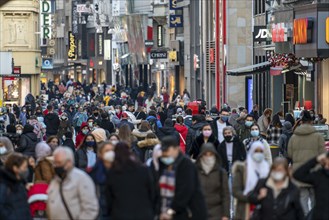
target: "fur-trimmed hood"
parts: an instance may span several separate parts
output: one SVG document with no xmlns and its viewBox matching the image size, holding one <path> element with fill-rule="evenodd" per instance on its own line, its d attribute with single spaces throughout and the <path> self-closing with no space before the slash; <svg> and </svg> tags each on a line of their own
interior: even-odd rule
<svg viewBox="0 0 329 220">
<path fill-rule="evenodd" d="M 149 138 L 151 139 L 146 139 L 138 142 L 138 144 L 137 144 L 139 148 L 152 147 L 153 147 L 158 144 L 160 144 L 160 143 L 159 139 L 155 138 Z"/>
<path fill-rule="evenodd" d="M 153 133 L 152 130 L 149 130 L 145 132 L 143 132 L 137 129 L 135 129 L 132 131 L 132 135 L 133 135 L 138 138 L 146 138 L 147 134 Z"/>
</svg>

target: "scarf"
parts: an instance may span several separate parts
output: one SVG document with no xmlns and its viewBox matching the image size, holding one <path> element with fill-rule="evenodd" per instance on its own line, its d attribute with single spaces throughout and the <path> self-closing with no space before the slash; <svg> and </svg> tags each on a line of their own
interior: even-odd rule
<svg viewBox="0 0 329 220">
<path fill-rule="evenodd" d="M 176 171 L 172 170 L 165 169 L 159 180 L 160 189 L 161 203 L 161 213 L 166 213 L 166 212 L 171 206 L 173 199 L 175 195 L 175 183 L 176 185 L 175 176 L 175 172 Z"/>
</svg>

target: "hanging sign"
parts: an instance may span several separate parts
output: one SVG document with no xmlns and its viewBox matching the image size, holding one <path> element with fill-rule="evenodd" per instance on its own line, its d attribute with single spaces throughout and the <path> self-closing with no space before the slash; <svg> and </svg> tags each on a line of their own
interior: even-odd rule
<svg viewBox="0 0 329 220">
<path fill-rule="evenodd" d="M 41 35 L 41 39 L 51 39 L 52 33 L 51 24 L 52 26 L 51 18 L 52 6 L 51 1 L 47 0 L 41 0 L 40 3 L 40 17 Z"/>
<path fill-rule="evenodd" d="M 293 32 L 293 43 L 296 44 L 304 44 L 311 43 L 312 41 L 312 36 L 313 22 L 314 21 L 309 18 L 301 18 L 297 19 L 294 19 Z"/>
<path fill-rule="evenodd" d="M 76 58 L 76 42 L 75 37 L 72 32 L 68 32 L 69 43 L 68 58 L 68 59 L 73 60 L 77 59 Z"/>
</svg>

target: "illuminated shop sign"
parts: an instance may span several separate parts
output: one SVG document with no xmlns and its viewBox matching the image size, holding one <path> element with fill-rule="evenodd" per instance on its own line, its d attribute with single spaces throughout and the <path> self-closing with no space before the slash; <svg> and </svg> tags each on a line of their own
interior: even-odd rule
<svg viewBox="0 0 329 220">
<path fill-rule="evenodd" d="M 40 10 L 41 16 L 40 16 L 41 34 L 41 39 L 51 39 L 52 34 L 51 27 L 51 18 L 52 6 L 51 1 L 46 0 L 42 0 L 41 2 L 40 0 Z"/>
<path fill-rule="evenodd" d="M 291 22 L 290 25 L 285 23 L 278 23 L 276 24 L 272 24 L 272 41 L 273 43 L 286 42 L 288 41 L 288 30 L 291 30 Z"/>
<path fill-rule="evenodd" d="M 311 43 L 312 41 L 312 36 L 313 22 L 314 21 L 309 18 L 301 18 L 297 19 L 294 19 L 293 32 L 293 43 L 296 44 L 304 44 Z"/>
<path fill-rule="evenodd" d="M 68 59 L 75 60 L 76 58 L 76 46 L 77 48 L 76 44 L 75 37 L 72 32 L 70 32 L 68 33 L 69 37 L 68 35 L 69 39 L 69 46 L 68 55 Z"/>
<path fill-rule="evenodd" d="M 326 41 L 329 45 L 329 17 L 327 17 L 326 20 Z"/>
</svg>

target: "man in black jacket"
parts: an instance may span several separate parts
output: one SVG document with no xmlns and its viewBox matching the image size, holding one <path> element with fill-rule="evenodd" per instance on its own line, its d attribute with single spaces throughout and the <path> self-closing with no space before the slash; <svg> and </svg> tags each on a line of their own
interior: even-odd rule
<svg viewBox="0 0 329 220">
<path fill-rule="evenodd" d="M 173 136 L 179 141 L 180 140 L 180 136 L 179 134 L 174 127 L 172 119 L 167 118 L 165 121 L 164 126 L 162 128 L 158 128 L 156 134 L 160 141 L 161 140 L 164 138 L 164 137 L 172 135 Z"/>
<path fill-rule="evenodd" d="M 108 113 L 104 112 L 101 115 L 102 119 L 100 124 L 98 125 L 110 134 L 115 133 L 115 127 L 114 125 L 109 118 L 109 117 Z"/>
<path fill-rule="evenodd" d="M 196 220 L 207 219 L 207 210 L 204 198 L 202 193 L 197 171 L 196 167 L 191 161 L 191 160 L 184 156 L 180 150 L 179 142 L 176 137 L 172 136 L 163 137 L 161 144 L 162 155 L 160 159 L 154 158 L 153 163 L 151 167 L 157 183 L 157 212 L 161 219 L 185 220 Z"/>
<path fill-rule="evenodd" d="M 60 123 L 59 117 L 58 116 L 53 110 L 53 106 L 49 105 L 47 107 L 48 113 L 45 117 L 46 132 L 46 136 L 48 137 L 53 135 L 57 135 Z"/>
<path fill-rule="evenodd" d="M 293 175 L 296 180 L 306 183 L 310 184 L 314 187 L 315 197 L 315 204 L 311 219 L 318 220 L 329 219 L 329 213 L 328 209 L 329 205 L 329 152 L 320 155 L 310 160 L 306 163 L 297 169 Z M 318 164 L 322 164 L 322 169 L 315 169 Z"/>
</svg>

